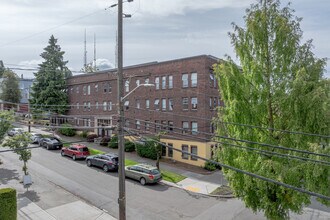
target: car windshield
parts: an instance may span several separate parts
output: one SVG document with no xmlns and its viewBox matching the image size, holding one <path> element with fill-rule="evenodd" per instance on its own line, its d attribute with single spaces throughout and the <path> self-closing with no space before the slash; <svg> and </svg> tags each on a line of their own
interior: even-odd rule
<svg viewBox="0 0 330 220">
<path fill-rule="evenodd" d="M 157 175 L 161 172 L 158 171 L 160 170 L 154 169 L 150 171 L 152 173 L 150 174 Z"/>
<path fill-rule="evenodd" d="M 79 148 L 79 151 L 82 152 L 88 152 L 88 148 L 86 147 L 82 148 Z"/>
<path fill-rule="evenodd" d="M 112 157 L 112 161 L 115 163 L 118 163 L 118 157 L 114 157 L 113 159 Z"/>
<path fill-rule="evenodd" d="M 48 139 L 53 143 L 57 143 L 60 142 L 56 139 Z"/>
</svg>

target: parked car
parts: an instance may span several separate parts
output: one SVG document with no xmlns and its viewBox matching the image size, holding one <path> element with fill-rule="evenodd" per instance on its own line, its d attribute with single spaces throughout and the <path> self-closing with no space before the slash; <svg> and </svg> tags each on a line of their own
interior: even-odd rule
<svg viewBox="0 0 330 220">
<path fill-rule="evenodd" d="M 31 143 L 34 144 L 39 143 L 39 140 L 43 137 L 42 134 L 34 133 L 30 133 L 31 135 L 30 139 L 31 137 Z"/>
<path fill-rule="evenodd" d="M 63 147 L 63 143 L 57 138 L 53 137 L 47 137 L 43 138 L 40 138 L 39 141 L 39 146 L 45 147 L 47 150 L 54 149 L 61 149 Z"/>
<path fill-rule="evenodd" d="M 90 155 L 90 153 L 88 147 L 82 144 L 73 144 L 66 148 L 62 148 L 61 153 L 62 156 L 67 156 L 72 157 L 73 160 L 80 159 L 84 159 Z"/>
<path fill-rule="evenodd" d="M 142 185 L 144 185 L 148 183 L 150 184 L 152 183 L 156 183 L 162 180 L 162 176 L 160 172 L 156 167 L 146 164 L 136 164 L 138 165 L 134 165 L 125 167 L 125 176 L 132 179 L 138 180 L 141 184 Z"/>
<path fill-rule="evenodd" d="M 23 133 L 25 131 L 21 128 L 13 128 L 7 132 L 8 136 L 15 136 L 15 135 Z"/>
<path fill-rule="evenodd" d="M 89 156 L 86 159 L 87 166 L 95 166 L 103 168 L 104 171 L 107 172 L 110 170 L 115 171 L 119 170 L 118 169 L 118 157 L 116 154 L 112 154 L 108 153 L 109 154 L 101 154 Z"/>
</svg>

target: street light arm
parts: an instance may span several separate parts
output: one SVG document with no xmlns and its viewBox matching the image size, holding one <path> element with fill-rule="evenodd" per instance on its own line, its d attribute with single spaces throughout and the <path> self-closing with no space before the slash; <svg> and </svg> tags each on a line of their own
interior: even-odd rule
<svg viewBox="0 0 330 220">
<path fill-rule="evenodd" d="M 138 86 L 133 89 L 123 97 L 121 97 L 121 101 L 123 101 L 131 94 L 137 89 L 142 86 L 147 87 L 151 87 L 155 85 L 153 84 L 139 84 Z"/>
</svg>

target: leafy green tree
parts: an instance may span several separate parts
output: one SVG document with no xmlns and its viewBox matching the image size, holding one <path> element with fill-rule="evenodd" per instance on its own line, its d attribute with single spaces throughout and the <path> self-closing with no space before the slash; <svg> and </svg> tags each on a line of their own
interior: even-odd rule
<svg viewBox="0 0 330 220">
<path fill-rule="evenodd" d="M 12 111 L 4 111 L 0 112 L 0 146 L 4 139 L 4 137 L 9 129 L 10 129 L 11 125 L 11 124 L 14 120 L 14 112 Z M 2 163 L 0 159 L 0 164 Z"/>
<path fill-rule="evenodd" d="M 45 48 L 43 53 L 41 53 L 41 57 L 44 59 L 43 63 L 39 65 L 39 71 L 36 73 L 34 73 L 35 77 L 35 81 L 32 87 L 32 97 L 30 101 L 31 105 L 34 105 L 39 107 L 42 106 L 53 105 L 57 106 L 52 106 L 52 110 L 56 113 L 62 114 L 67 110 L 68 98 L 66 91 L 66 78 L 72 75 L 71 71 L 65 65 L 69 62 L 63 60 L 63 56 L 65 52 L 61 51 L 61 47 L 57 43 L 57 39 L 52 35 L 49 40 L 49 45 Z"/>
<path fill-rule="evenodd" d="M 3 144 L 5 146 L 7 146 L 16 151 L 14 151 L 14 152 L 19 155 L 19 160 L 23 161 L 24 164 L 23 165 L 22 169 L 25 175 L 29 174 L 28 173 L 27 162 L 31 159 L 32 153 L 31 155 L 31 150 L 27 149 L 19 149 L 22 148 L 27 147 L 31 140 L 30 138 L 30 134 L 28 133 L 23 133 L 14 136 L 5 140 Z"/>
<path fill-rule="evenodd" d="M 21 92 L 19 86 L 19 79 L 17 75 L 12 71 L 8 69 L 5 69 L 3 73 L 3 80 L 1 84 L 2 92 L 0 95 L 0 99 L 1 99 L 4 101 L 12 103 L 19 103 L 21 98 Z"/>
<path fill-rule="evenodd" d="M 217 134 L 234 138 L 272 144 L 314 152 L 329 154 L 330 150 L 329 146 L 321 148 L 320 143 L 328 144 L 327 140 L 314 136 L 283 133 L 274 129 L 304 131 L 302 132 L 329 135 L 329 104 L 330 86 L 329 81 L 323 78 L 325 59 L 317 59 L 311 50 L 313 46 L 311 40 L 301 44 L 303 32 L 300 27 L 301 18 L 295 17 L 289 5 L 282 9 L 279 0 L 260 0 L 258 4 L 253 4 L 246 12 L 244 28 L 233 24 L 234 32 L 229 34 L 240 64 L 236 64 L 230 57 L 224 62 L 214 67 L 225 106 L 219 110 L 219 121 L 263 126 L 272 129 L 268 130 L 218 123 Z M 269 154 L 262 154 L 224 145 L 218 154 L 220 162 L 279 181 L 325 195 L 330 197 L 330 167 L 315 163 L 277 157 Z M 241 174 L 231 170 L 224 169 L 227 178 L 236 195 L 245 202 L 246 206 L 255 211 L 263 211 L 268 219 L 289 219 L 289 211 L 300 212 L 304 206 L 310 204 L 310 196 L 299 192 Z M 306 157 L 308 155 L 277 149 L 266 149 L 274 152 Z M 265 147 L 245 143 L 245 146 L 266 150 Z M 329 159 L 311 155 L 307 157 L 317 160 L 327 160 Z M 228 140 L 225 142 L 243 145 L 242 143 Z M 321 200 L 325 204 L 329 205 L 329 201 Z"/>
</svg>

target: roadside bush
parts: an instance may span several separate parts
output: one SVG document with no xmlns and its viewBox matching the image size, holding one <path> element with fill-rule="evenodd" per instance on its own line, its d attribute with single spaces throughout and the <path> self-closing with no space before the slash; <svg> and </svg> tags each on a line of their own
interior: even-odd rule
<svg viewBox="0 0 330 220">
<path fill-rule="evenodd" d="M 17 218 L 17 206 L 16 191 L 15 189 L 7 188 L 2 188 L 4 189 L 0 189 L 0 219 L 3 220 L 16 220 Z"/>
<path fill-rule="evenodd" d="M 85 130 L 81 132 L 80 136 L 83 138 L 87 138 L 88 135 L 88 131 Z"/>
<path fill-rule="evenodd" d="M 149 158 L 155 160 L 157 159 L 157 149 L 154 147 L 147 144 L 143 145 L 144 144 L 136 144 L 136 150 L 138 155 L 142 157 Z"/>
<path fill-rule="evenodd" d="M 117 149 L 118 147 L 118 136 L 113 136 L 110 141 L 108 147 L 110 148 Z"/>
<path fill-rule="evenodd" d="M 100 142 L 100 145 L 103 146 L 108 146 L 108 145 L 110 141 L 110 137 L 106 136 L 102 137 L 102 138 Z"/>
<path fill-rule="evenodd" d="M 134 143 L 130 141 L 126 141 L 125 144 L 125 152 L 131 152 L 135 151 L 135 143 Z"/>
<path fill-rule="evenodd" d="M 94 139 L 98 137 L 98 135 L 93 133 L 94 134 L 91 134 L 87 135 L 87 142 L 94 142 Z"/>
<path fill-rule="evenodd" d="M 73 128 L 72 127 L 70 124 L 63 124 L 59 130 L 60 133 L 66 136 L 74 136 L 76 134 L 76 130 Z"/>
<path fill-rule="evenodd" d="M 217 169 L 216 165 L 215 164 L 208 161 L 206 161 L 204 167 L 204 169 L 211 171 L 213 171 Z"/>
</svg>

